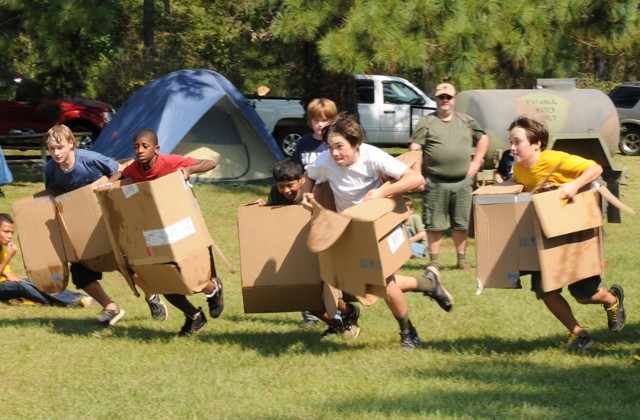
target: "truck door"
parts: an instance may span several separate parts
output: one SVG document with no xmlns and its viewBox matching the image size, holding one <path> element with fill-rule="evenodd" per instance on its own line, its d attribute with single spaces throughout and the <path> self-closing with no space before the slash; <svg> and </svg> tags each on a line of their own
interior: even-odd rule
<svg viewBox="0 0 640 420">
<path fill-rule="evenodd" d="M 365 80 L 357 80 L 358 112 L 359 112 L 360 122 L 365 132 L 366 138 L 368 143 L 379 143 L 379 116 L 378 109 L 375 104 L 375 88 L 373 80 L 363 79 Z"/>
<path fill-rule="evenodd" d="M 379 122 L 380 132 L 380 142 L 387 143 L 407 143 L 410 135 L 411 121 L 411 105 L 423 105 L 424 101 L 420 95 L 410 87 L 399 81 L 383 81 L 382 86 L 383 100 Z"/>
</svg>

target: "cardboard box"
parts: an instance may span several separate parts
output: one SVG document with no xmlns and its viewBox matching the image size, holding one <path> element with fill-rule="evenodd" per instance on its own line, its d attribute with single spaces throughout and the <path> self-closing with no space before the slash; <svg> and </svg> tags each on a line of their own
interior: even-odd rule
<svg viewBox="0 0 640 420">
<path fill-rule="evenodd" d="M 64 251 L 62 234 L 56 216 L 56 208 L 53 201 L 53 194 L 43 192 L 33 196 L 24 198 L 13 203 L 14 218 L 16 225 L 26 274 L 40 291 L 49 294 L 59 293 L 67 287 L 69 276 L 68 265 Z"/>
<path fill-rule="evenodd" d="M 212 258 L 211 253 L 212 241 L 191 186 L 184 180 L 180 170 L 152 181 L 136 183 L 123 183 L 112 188 L 95 191 L 104 216 L 109 238 L 115 253 L 118 266 L 135 292 L 131 271 L 140 275 L 138 281 L 148 287 L 151 293 L 172 293 L 166 291 L 174 290 L 178 293 L 187 294 L 201 291 L 210 278 Z M 207 269 L 205 261 L 210 262 Z"/>
<path fill-rule="evenodd" d="M 240 256 L 242 291 L 245 313 L 287 312 L 309 310 L 321 310 L 324 304 L 335 313 L 337 298 L 337 291 L 323 287 L 317 255 L 310 252 L 306 244 L 308 234 L 310 227 L 310 213 L 301 206 L 261 207 L 254 205 L 238 207 L 237 214 L 240 250 Z"/>
<path fill-rule="evenodd" d="M 57 216 L 63 236 L 64 251 L 68 262 L 79 262 L 91 270 L 99 272 L 112 271 L 118 269 L 113 253 L 100 207 L 94 190 L 98 185 L 106 183 L 108 179 L 104 177 L 89 185 L 57 196 L 53 199 L 57 209 Z"/>
<path fill-rule="evenodd" d="M 406 207 L 401 197 L 368 200 L 347 209 L 340 214 L 321 208 L 315 212 L 308 241 L 311 250 L 319 254 L 321 278 L 327 283 L 352 295 L 364 295 L 368 293 L 386 298 L 386 279 L 397 271 L 411 256 L 411 252 L 404 224 Z"/>
<path fill-rule="evenodd" d="M 474 192 L 474 209 L 478 294 L 485 288 L 520 288 L 520 272 L 542 271 L 543 291 L 554 290 L 587 277 L 601 273 L 603 258 L 601 239 L 598 227 L 603 223 L 595 193 L 590 191 L 577 194 L 572 203 L 563 203 L 556 191 L 537 194 L 521 193 L 522 185 L 503 186 L 495 185 L 480 188 Z M 549 229 L 543 233 L 543 227 Z"/>
</svg>

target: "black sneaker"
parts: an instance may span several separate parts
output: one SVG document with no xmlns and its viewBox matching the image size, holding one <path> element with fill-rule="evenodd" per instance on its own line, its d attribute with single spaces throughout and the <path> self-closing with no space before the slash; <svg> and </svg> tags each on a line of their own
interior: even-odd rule
<svg viewBox="0 0 640 420">
<path fill-rule="evenodd" d="M 109 310 L 103 309 L 98 318 L 98 323 L 102 326 L 111 326 L 115 325 L 118 321 L 120 319 L 124 316 L 125 312 L 123 309 L 118 308 L 114 310 Z"/>
<path fill-rule="evenodd" d="M 224 309 L 224 296 L 223 285 L 222 280 L 216 277 L 211 279 L 215 287 L 213 294 L 207 297 L 208 306 L 210 315 L 214 318 L 218 318 L 222 313 Z"/>
<path fill-rule="evenodd" d="M 626 312 L 623 304 L 624 300 L 624 292 L 622 287 L 618 285 L 614 285 L 608 290 L 617 297 L 617 303 L 609 308 L 604 308 L 607 314 L 608 322 L 608 327 L 610 331 L 615 332 L 619 332 L 624 326 L 626 322 Z"/>
<path fill-rule="evenodd" d="M 406 350 L 412 350 L 417 349 L 420 343 L 420 340 L 418 336 L 417 332 L 410 321 L 409 323 L 409 328 L 401 331 L 400 336 L 401 334 L 401 347 Z"/>
<path fill-rule="evenodd" d="M 193 318 L 186 316 L 185 322 L 179 333 L 180 336 L 188 336 L 196 334 L 202 330 L 207 323 L 207 320 L 201 308 L 199 308 L 198 317 Z"/>
<path fill-rule="evenodd" d="M 594 346 L 595 342 L 587 332 L 586 334 L 579 336 L 573 335 L 575 334 L 570 334 L 569 338 L 567 342 L 567 352 L 572 353 L 587 350 Z"/>
<path fill-rule="evenodd" d="M 343 334 L 345 327 L 344 329 L 344 324 L 342 319 L 340 318 L 336 318 L 334 319 L 338 321 L 338 323 L 329 326 L 322 334 L 322 338 L 324 338 L 334 336 L 339 334 Z"/>
<path fill-rule="evenodd" d="M 425 292 L 424 291 L 424 295 L 429 297 L 437 302 L 440 307 L 444 310 L 448 312 L 452 309 L 453 301 L 453 297 L 446 289 L 442 284 L 441 277 L 438 270 L 435 267 L 429 266 L 423 275 L 426 278 L 431 281 L 434 285 L 434 290 Z"/>
<path fill-rule="evenodd" d="M 347 316 L 343 317 L 344 328 L 343 329 L 342 336 L 345 338 L 349 338 L 354 339 L 358 337 L 360 330 L 360 328 L 358 324 L 358 320 L 360 315 L 360 311 L 358 307 L 350 303 L 346 305 L 352 309 Z"/>
<path fill-rule="evenodd" d="M 152 318 L 159 321 L 163 321 L 167 319 L 168 315 L 168 310 L 165 304 L 162 300 L 158 294 L 154 294 L 147 302 L 151 312 Z"/>
</svg>

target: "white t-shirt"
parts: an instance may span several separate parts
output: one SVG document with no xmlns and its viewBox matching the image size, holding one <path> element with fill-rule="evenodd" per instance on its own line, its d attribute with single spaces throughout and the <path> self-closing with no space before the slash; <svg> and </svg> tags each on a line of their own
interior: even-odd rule
<svg viewBox="0 0 640 420">
<path fill-rule="evenodd" d="M 360 155 L 357 162 L 348 167 L 338 166 L 332 158 L 329 150 L 322 152 L 313 163 L 305 167 L 308 177 L 318 183 L 328 181 L 335 198 L 336 210 L 340 212 L 363 201 L 367 192 L 382 185 L 381 176 L 385 175 L 394 179 L 399 179 L 407 169 L 406 165 L 385 152 L 374 146 L 364 143 L 360 147 Z"/>
</svg>

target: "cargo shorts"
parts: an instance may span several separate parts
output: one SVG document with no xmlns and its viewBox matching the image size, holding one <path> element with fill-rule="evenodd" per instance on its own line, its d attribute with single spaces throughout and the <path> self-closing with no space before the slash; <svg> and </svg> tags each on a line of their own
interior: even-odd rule
<svg viewBox="0 0 640 420">
<path fill-rule="evenodd" d="M 602 286 L 601 276 L 597 275 L 583 279 L 569 285 L 568 286 L 570 293 L 576 300 L 589 300 Z M 545 293 L 542 288 L 542 283 L 541 274 L 538 270 L 533 272 L 521 273 L 521 275 L 526 274 L 531 274 L 531 289 L 536 295 L 536 299 L 542 299 Z"/>
<path fill-rule="evenodd" d="M 423 221 L 427 231 L 443 231 L 450 227 L 456 230 L 468 230 L 472 203 L 473 179 L 467 176 L 461 179 L 455 180 L 448 180 L 429 175 L 424 195 L 423 216 Z M 446 221 L 448 217 L 450 224 Z"/>
</svg>

